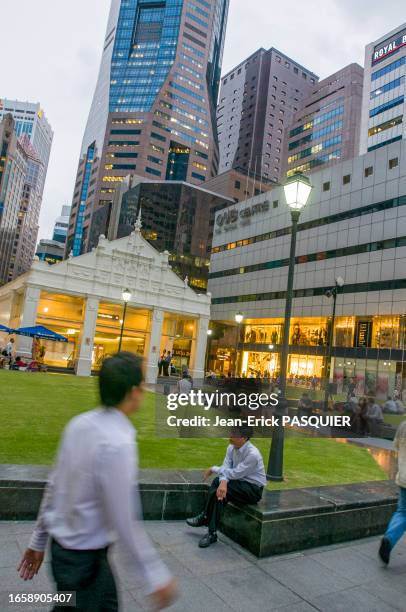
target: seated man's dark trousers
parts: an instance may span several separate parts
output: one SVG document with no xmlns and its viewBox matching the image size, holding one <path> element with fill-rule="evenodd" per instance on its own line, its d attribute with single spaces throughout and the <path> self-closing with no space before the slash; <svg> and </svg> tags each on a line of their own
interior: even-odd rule
<svg viewBox="0 0 406 612">
<path fill-rule="evenodd" d="M 208 527 L 210 532 L 216 532 L 218 528 L 222 512 L 228 501 L 236 502 L 242 504 L 254 504 L 259 502 L 262 496 L 263 487 L 248 482 L 243 480 L 229 480 L 227 484 L 227 493 L 226 498 L 222 501 L 218 500 L 216 494 L 220 481 L 217 476 L 213 481 L 209 489 L 206 507 L 204 512 L 206 517 Z"/>
<path fill-rule="evenodd" d="M 68 607 L 54 606 L 54 611 L 65 610 L 74 610 L 82 612 L 114 612 L 118 610 L 118 601 L 115 581 L 109 564 L 107 548 L 98 550 L 68 550 L 61 547 L 56 541 L 52 539 L 51 550 L 51 568 L 58 592 L 76 591 L 76 607 Z"/>
</svg>

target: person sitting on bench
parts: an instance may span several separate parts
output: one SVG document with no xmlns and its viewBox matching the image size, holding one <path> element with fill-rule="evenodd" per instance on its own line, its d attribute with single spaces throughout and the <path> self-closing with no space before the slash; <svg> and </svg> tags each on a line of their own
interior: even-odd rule
<svg viewBox="0 0 406 612">
<path fill-rule="evenodd" d="M 212 473 L 217 475 L 209 489 L 205 509 L 198 515 L 186 521 L 189 526 L 194 527 L 208 526 L 208 533 L 199 540 L 199 547 L 206 548 L 217 541 L 217 533 L 222 511 L 228 501 L 236 502 L 240 504 L 254 504 L 260 501 L 266 480 L 265 470 L 261 452 L 249 441 L 252 434 L 250 427 L 243 426 L 232 430 L 223 466 L 213 466 L 204 472 L 205 481 Z"/>
</svg>

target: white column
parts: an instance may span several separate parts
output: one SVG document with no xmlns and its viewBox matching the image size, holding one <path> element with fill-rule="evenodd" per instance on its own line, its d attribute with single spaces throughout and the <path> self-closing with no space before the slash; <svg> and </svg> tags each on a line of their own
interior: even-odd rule
<svg viewBox="0 0 406 612">
<path fill-rule="evenodd" d="M 88 297 L 87 299 L 84 319 L 80 341 L 79 357 L 76 366 L 76 374 L 79 376 L 90 376 L 92 367 L 92 354 L 94 343 L 94 338 L 96 329 L 99 304 L 99 299 L 95 297 Z"/>
<path fill-rule="evenodd" d="M 31 327 L 36 325 L 38 309 L 41 291 L 39 287 L 27 286 L 25 293 L 21 319 L 20 327 Z M 32 358 L 32 338 L 21 336 L 16 336 L 16 345 L 15 354 L 24 357 Z"/>
<path fill-rule="evenodd" d="M 147 358 L 146 358 L 145 381 L 148 384 L 155 384 L 157 379 L 158 371 L 158 362 L 160 355 L 160 345 L 162 333 L 164 315 L 163 310 L 155 309 L 152 311 L 150 335 Z"/>
<path fill-rule="evenodd" d="M 203 380 L 205 373 L 205 364 L 207 341 L 207 333 L 209 325 L 209 317 L 200 317 L 197 323 L 196 339 L 193 342 L 192 348 L 191 363 L 192 377 L 197 380 Z"/>
</svg>

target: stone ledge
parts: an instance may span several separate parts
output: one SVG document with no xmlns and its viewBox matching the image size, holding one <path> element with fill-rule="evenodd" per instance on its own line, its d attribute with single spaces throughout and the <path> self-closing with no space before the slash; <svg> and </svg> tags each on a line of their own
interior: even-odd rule
<svg viewBox="0 0 406 612">
<path fill-rule="evenodd" d="M 229 504 L 224 513 L 221 527 L 223 532 L 258 557 L 263 557 L 361 538 L 383 533 L 397 503 L 397 488 L 392 481 L 378 481 L 338 486 L 323 487 L 283 491 L 266 491 L 260 503 L 255 506 L 239 507 L 234 504 Z"/>
<path fill-rule="evenodd" d="M 361 538 L 383 533 L 397 503 L 397 488 L 391 480 L 345 485 L 275 491 L 266 491 L 259 505 L 240 507 L 231 503 L 226 506 L 221 525 L 221 531 L 258 557 L 263 557 Z M 201 481 L 201 470 L 148 470 L 140 470 L 140 488 L 145 520 L 182 520 L 201 511 L 206 497 L 207 485 Z M 0 520 L 32 520 L 36 517 L 50 467 L 43 466 L 26 466 L 0 465 Z"/>
</svg>

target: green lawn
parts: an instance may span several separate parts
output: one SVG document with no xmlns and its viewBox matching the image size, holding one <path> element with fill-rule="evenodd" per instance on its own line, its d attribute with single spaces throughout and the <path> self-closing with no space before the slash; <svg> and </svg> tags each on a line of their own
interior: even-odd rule
<svg viewBox="0 0 406 612">
<path fill-rule="evenodd" d="M 78 378 L 70 375 L 50 374 L 34 374 L 0 370 L 0 463 L 33 464 L 48 464 L 52 463 L 62 429 L 71 417 L 97 405 L 97 380 L 93 378 Z M 285 482 L 280 485 L 272 483 L 271 488 L 287 488 L 385 479 L 385 475 L 367 451 L 354 445 L 338 443 L 333 440 L 293 436 L 286 437 L 285 469 Z M 226 442 L 220 439 L 160 439 L 155 436 L 154 409 L 154 394 L 147 392 L 143 407 L 133 419 L 138 431 L 141 468 L 204 468 L 210 465 L 222 463 Z M 267 462 L 270 444 L 269 440 L 255 440 Z"/>
</svg>

